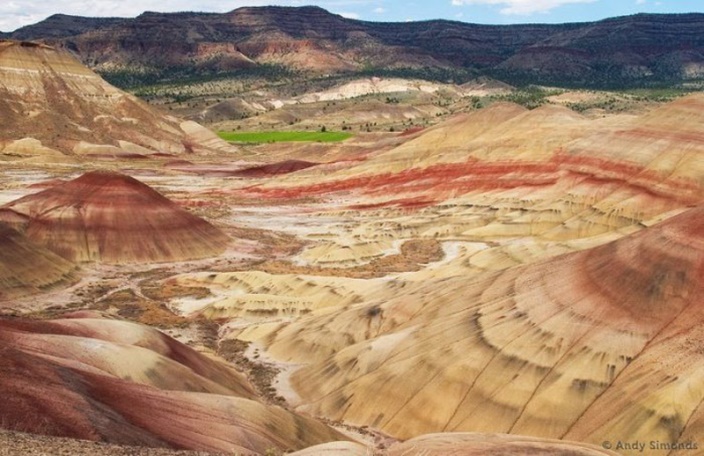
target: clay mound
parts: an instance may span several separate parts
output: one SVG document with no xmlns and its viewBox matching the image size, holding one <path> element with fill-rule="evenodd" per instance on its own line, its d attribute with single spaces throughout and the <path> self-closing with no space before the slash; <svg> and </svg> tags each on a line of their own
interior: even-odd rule
<svg viewBox="0 0 704 456">
<path fill-rule="evenodd" d="M 335 442 L 318 445 L 291 454 L 291 456 L 336 456 L 340 455 L 351 456 L 366 456 L 370 454 L 390 456 L 409 456 L 413 455 L 434 456 L 479 456 L 492 455 L 515 456 L 617 456 L 617 453 L 594 446 L 575 442 L 570 442 L 497 434 L 457 433 L 441 433 L 421 436 L 407 441 L 394 444 L 384 451 L 374 449 L 358 443 L 348 442 Z"/>
<path fill-rule="evenodd" d="M 347 307 L 336 314 L 319 315 L 284 327 L 265 340 L 276 357 L 309 365 L 295 373 L 290 381 L 301 397 L 300 409 L 332 418 L 374 426 L 398 438 L 410 438 L 430 432 L 496 432 L 588 442 L 597 445 L 606 440 L 683 441 L 701 435 L 704 424 L 702 376 L 704 332 L 704 205 L 647 229 L 599 247 L 557 257 L 541 263 L 482 274 L 469 279 L 459 276 L 398 284 L 392 282 L 376 292 L 376 301 Z"/>
<path fill-rule="evenodd" d="M 23 229 L 26 236 L 34 242 L 51 250 L 63 257 L 75 262 L 98 261 L 108 263 L 140 263 L 182 261 L 216 256 L 224 250 L 229 238 L 216 227 L 186 211 L 146 185 L 128 176 L 117 173 L 96 171 L 87 173 L 78 178 L 10 203 L 6 207 L 29 218 Z"/>
<path fill-rule="evenodd" d="M 46 290 L 54 286 L 71 283 L 74 279 L 75 265 L 45 248 L 33 244 L 27 238 L 5 224 L 0 222 L 0 300 L 7 299 Z"/>
<path fill-rule="evenodd" d="M 256 396 L 245 377 L 222 364 L 207 357 L 152 328 L 124 321 L 97 318 L 93 312 L 77 312 L 64 319 L 45 321 L 20 319 L 0 320 L 0 338 L 22 350 L 30 350 L 61 363 L 73 364 L 78 363 L 85 368 L 97 369 L 105 374 L 166 390 L 200 392 L 235 396 L 252 399 Z"/>
<path fill-rule="evenodd" d="M 259 178 L 291 173 L 319 165 L 316 163 L 300 160 L 286 160 L 284 161 L 270 164 L 247 168 L 237 172 L 236 175 L 244 177 L 255 177 Z"/>
<path fill-rule="evenodd" d="M 310 172 L 281 179 L 249 190 L 253 193 L 297 196 L 347 190 L 354 190 L 375 196 L 402 195 L 423 197 L 427 200 L 438 201 L 470 191 L 506 188 L 548 186 L 562 178 L 556 154 L 562 146 L 583 135 L 590 127 L 590 122 L 582 116 L 564 107 L 546 106 L 530 111 L 513 103 L 497 103 L 487 108 L 460 115 L 424 131 L 389 151 L 384 151 L 338 171 L 324 172 L 323 168 L 313 168 Z"/>
<path fill-rule="evenodd" d="M 478 160 L 484 163 L 514 163 L 518 166 L 533 163 L 547 163 L 559 147 L 584 134 L 588 127 L 587 119 L 564 107 L 546 106 L 530 111 L 515 104 L 502 102 L 483 109 L 460 115 L 423 131 L 412 139 L 389 151 L 378 154 L 352 168 L 320 177 L 323 182 L 373 176 L 387 173 L 412 175 L 416 172 L 418 181 L 425 179 L 423 172 L 431 173 L 441 170 L 446 180 L 455 178 L 451 165 L 457 165 L 461 177 L 469 173 L 464 168 Z M 426 186 L 433 187 L 432 181 Z"/>
<path fill-rule="evenodd" d="M 123 322 L 87 320 L 74 323 L 61 320 L 44 322 L 16 319 L 0 321 L 0 394 L 3 406 L 0 412 L 0 426 L 10 430 L 127 445 L 191 449 L 232 453 L 262 454 L 269 450 L 295 450 L 331 441 L 346 440 L 341 434 L 322 424 L 275 407 L 266 406 L 253 399 L 249 385 L 235 372 L 146 327 Z"/>
<path fill-rule="evenodd" d="M 388 456 L 402 456 L 414 454 L 421 454 L 425 456 L 481 456 L 494 454 L 498 455 L 533 456 L 614 456 L 619 454 L 596 446 L 570 442 L 537 439 L 518 436 L 463 433 L 446 433 L 422 436 L 393 446 L 388 451 Z"/>
<path fill-rule="evenodd" d="M 701 127 L 704 122 L 704 94 L 694 94 L 664 105 L 618 129 L 607 131 L 596 131 L 566 145 L 563 157 L 565 168 L 583 173 L 589 173 L 601 179 L 620 179 L 684 201 L 691 205 L 701 201 L 704 181 L 704 162 L 700 159 L 704 151 L 704 132 Z"/>
<path fill-rule="evenodd" d="M 304 315 L 329 306 L 356 302 L 360 298 L 344 279 L 279 274 L 275 275 L 257 271 L 248 272 L 188 274 L 174 278 L 172 283 L 186 287 L 208 287 L 215 296 L 201 301 L 188 300 L 171 304 L 183 314 L 198 314 L 212 320 L 219 320 L 236 318 L 255 320 L 270 318 L 275 315 L 288 316 Z"/>
<path fill-rule="evenodd" d="M 421 213 L 424 207 L 442 205 L 479 216 L 457 233 L 469 240 L 528 236 L 557 241 L 597 236 L 623 228 L 637 228 L 638 224 L 674 210 L 698 205 L 704 197 L 704 170 L 701 158 L 704 145 L 700 122 L 704 96 L 695 95 L 664 106 L 638 120 L 628 116 L 591 120 L 563 107 L 547 105 L 529 112 L 516 105 L 501 103 L 457 117 L 427 129 L 392 149 L 369 154 L 363 160 L 333 169 L 320 166 L 243 189 L 242 193 L 253 197 L 277 199 L 334 194 L 338 197 L 356 200 L 348 207 L 367 210 L 389 206 L 395 201 L 421 201 L 420 205 L 407 207 Z M 500 210 L 487 217 L 476 207 L 493 207 Z M 522 212 L 502 213 L 504 208 Z M 674 123 L 668 121 L 668 115 L 679 120 Z M 658 127 L 659 118 L 666 127 Z"/>
<path fill-rule="evenodd" d="M 527 110 L 520 106 L 510 103 L 497 103 L 487 108 L 465 114 L 461 114 L 445 122 L 425 130 L 416 138 L 357 167 L 351 171 L 355 174 L 375 174 L 384 171 L 402 172 L 410 168 L 425 168 L 444 161 L 464 162 L 469 158 L 468 145 L 479 136 L 484 134 L 516 117 L 526 114 Z M 449 153 L 454 159 L 447 157 Z"/>
<path fill-rule="evenodd" d="M 44 164 L 60 162 L 68 162 L 73 160 L 56 150 L 43 146 L 41 141 L 31 138 L 24 138 L 13 141 L 8 141 L 4 148 L 0 143 L 0 160 L 5 161 L 21 161 L 25 163 L 33 163 Z"/>
<path fill-rule="evenodd" d="M 546 105 L 524 113 L 498 125 L 472 140 L 464 146 L 463 150 L 473 157 L 485 160 L 503 160 L 537 162 L 549 160 L 561 146 L 576 138 L 583 136 L 585 132 L 593 128 L 593 123 L 581 115 L 567 108 L 553 105 Z M 459 161 L 460 154 L 450 154 L 446 162 Z"/>
<path fill-rule="evenodd" d="M 176 118 L 162 113 L 137 98 L 110 85 L 67 52 L 47 46 L 31 43 L 0 40 L 0 115 L 4 121 L 0 124 L 0 149 L 8 145 L 0 154 L 0 160 L 45 161 L 75 161 L 87 153 L 83 145 L 89 145 L 89 150 L 108 146 L 118 152 L 141 154 L 159 152 L 181 153 L 220 150 L 234 152 L 236 148 L 219 139 L 206 129 L 192 122 L 182 122 Z M 109 153 L 116 158 L 123 158 L 118 154 Z"/>
</svg>

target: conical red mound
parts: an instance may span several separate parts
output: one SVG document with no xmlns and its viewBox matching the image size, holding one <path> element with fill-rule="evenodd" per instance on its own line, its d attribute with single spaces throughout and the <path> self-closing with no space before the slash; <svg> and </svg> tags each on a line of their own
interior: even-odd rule
<svg viewBox="0 0 704 456">
<path fill-rule="evenodd" d="M 224 250 L 228 237 L 216 227 L 183 209 L 146 185 L 131 177 L 112 172 L 90 172 L 76 179 L 10 203 L 7 207 L 29 217 L 24 229 L 26 236 L 36 243 L 45 246 L 64 258 L 78 262 L 97 261 L 108 263 L 138 263 L 179 261 L 203 258 L 217 255 Z"/>
<path fill-rule="evenodd" d="M 0 300 L 11 298 L 45 289 L 55 285 L 71 281 L 75 267 L 72 263 L 58 256 L 45 248 L 35 245 L 18 232 L 4 224 L 0 223 Z"/>
</svg>

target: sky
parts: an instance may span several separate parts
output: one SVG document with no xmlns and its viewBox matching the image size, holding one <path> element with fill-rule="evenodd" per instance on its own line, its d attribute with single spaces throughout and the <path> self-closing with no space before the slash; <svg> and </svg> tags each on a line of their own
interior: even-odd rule
<svg viewBox="0 0 704 456">
<path fill-rule="evenodd" d="M 316 5 L 346 17 L 370 21 L 397 22 L 436 19 L 445 19 L 486 24 L 583 22 L 642 12 L 661 13 L 704 12 L 704 0 L 272 0 L 173 0 L 52 0 L 0 0 L 0 31 L 8 32 L 25 25 L 35 23 L 55 13 L 86 16 L 134 17 L 145 11 L 171 12 L 176 11 L 191 11 L 226 12 L 244 6 L 282 5 L 289 6 Z"/>
</svg>

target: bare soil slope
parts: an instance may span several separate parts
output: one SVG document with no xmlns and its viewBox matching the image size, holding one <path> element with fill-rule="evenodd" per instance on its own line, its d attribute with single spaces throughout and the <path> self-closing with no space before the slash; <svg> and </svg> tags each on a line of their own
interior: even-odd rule
<svg viewBox="0 0 704 456">
<path fill-rule="evenodd" d="M 3 120 L 0 130 L 0 151 L 19 139 L 32 138 L 38 143 L 27 143 L 23 149 L 15 147 L 5 151 L 3 159 L 25 159 L 37 154 L 46 155 L 48 149 L 67 155 L 99 155 L 107 153 L 121 155 L 148 154 L 158 152 L 177 153 L 234 149 L 203 128 L 164 114 L 140 100 L 112 86 L 65 51 L 34 43 L 10 41 L 0 41 L 0 114 Z"/>
<path fill-rule="evenodd" d="M 146 185 L 129 176 L 110 172 L 89 172 L 76 179 L 50 188 L 8 204 L 6 208 L 26 217 L 26 222 L 19 225 L 28 238 L 70 260 L 79 262 L 94 261 L 109 263 L 134 263 L 179 261 L 214 256 L 222 252 L 228 243 L 228 237 L 217 228 L 180 207 Z"/>
</svg>

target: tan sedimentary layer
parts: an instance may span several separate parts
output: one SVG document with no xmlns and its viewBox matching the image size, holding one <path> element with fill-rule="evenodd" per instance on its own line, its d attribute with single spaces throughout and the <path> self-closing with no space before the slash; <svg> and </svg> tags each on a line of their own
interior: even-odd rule
<svg viewBox="0 0 704 456">
<path fill-rule="evenodd" d="M 35 244 L 25 237 L 4 223 L 0 223 L 0 300 L 2 300 L 42 291 L 58 285 L 71 283 L 76 277 L 76 265 L 45 248 Z"/>
<path fill-rule="evenodd" d="M 700 373 L 697 347 L 701 340 L 704 315 L 698 304 L 703 297 L 702 274 L 704 267 L 704 208 L 700 207 L 616 242 L 528 266 L 480 275 L 469 280 L 459 276 L 416 283 L 390 283 L 375 302 L 347 306 L 338 313 L 321 315 L 284 327 L 267 339 L 271 352 L 282 359 L 311 364 L 292 375 L 293 386 L 302 397 L 300 408 L 332 418 L 374 426 L 402 439 L 439 431 L 502 432 L 600 443 L 605 440 L 637 439 L 666 441 L 695 434 L 702 424 L 698 405 L 704 398 L 704 390 L 696 387 Z M 686 392 L 688 399 L 669 402 L 666 397 L 679 397 Z"/>
<path fill-rule="evenodd" d="M 49 155 L 54 161 L 61 161 L 61 154 L 70 156 L 65 161 L 75 161 L 73 155 L 90 153 L 91 148 L 100 152 L 99 146 L 111 146 L 128 155 L 134 147 L 121 148 L 122 144 L 130 143 L 153 153 L 211 152 L 215 150 L 226 150 L 231 152 L 236 150 L 192 122 L 181 123 L 179 119 L 161 113 L 135 97 L 112 86 L 68 53 L 48 46 L 16 41 L 0 41 L 0 113 L 3 119 L 0 129 L 0 156 L 4 160 L 26 160 L 34 155 L 43 157 Z M 29 137 L 34 142 L 25 142 L 19 155 L 16 144 L 10 148 L 4 146 Z"/>
</svg>

